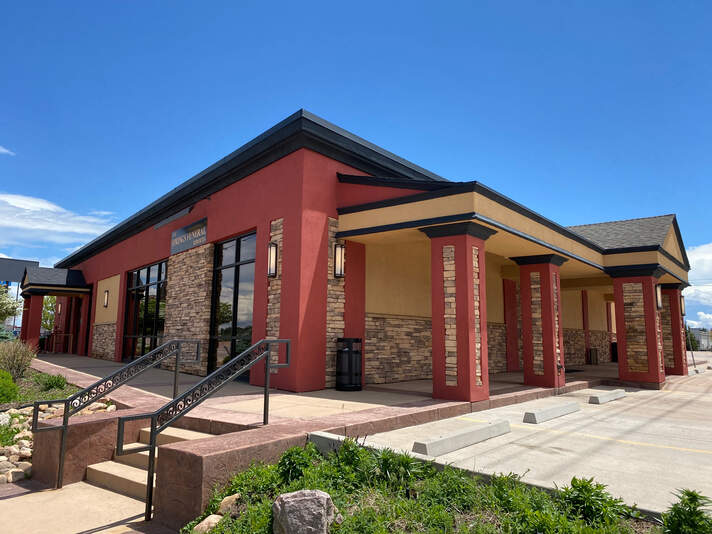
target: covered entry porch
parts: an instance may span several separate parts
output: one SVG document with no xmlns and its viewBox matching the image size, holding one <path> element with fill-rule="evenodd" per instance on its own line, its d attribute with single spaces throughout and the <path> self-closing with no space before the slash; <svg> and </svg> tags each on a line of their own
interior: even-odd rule
<svg viewBox="0 0 712 534">
<path fill-rule="evenodd" d="M 355 315 L 363 312 L 364 382 L 367 387 L 429 392 L 436 398 L 477 402 L 503 391 L 526 388 L 561 388 L 582 378 L 618 380 L 622 384 L 661 388 L 667 374 L 686 374 L 681 294 L 687 271 L 667 257 L 674 254 L 657 245 L 647 250 L 607 249 L 504 198 L 478 184 L 464 184 L 458 192 L 416 195 L 386 202 L 341 209 L 337 236 L 346 246 L 346 324 L 353 324 Z M 672 234 L 666 245 L 681 258 L 681 245 L 669 220 L 660 241 Z"/>
</svg>

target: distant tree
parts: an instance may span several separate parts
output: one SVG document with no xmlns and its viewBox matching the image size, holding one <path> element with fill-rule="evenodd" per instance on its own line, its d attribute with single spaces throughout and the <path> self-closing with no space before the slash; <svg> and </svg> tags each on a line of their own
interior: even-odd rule
<svg viewBox="0 0 712 534">
<path fill-rule="evenodd" d="M 686 326 L 686 340 L 687 350 L 695 351 L 699 351 L 699 343 L 696 337 L 692 333 L 689 326 Z"/>
<path fill-rule="evenodd" d="M 52 331 L 54 327 L 55 318 L 56 298 L 55 296 L 45 296 L 43 300 L 42 319 L 41 326 L 48 331 Z"/>
<path fill-rule="evenodd" d="M 17 315 L 21 308 L 21 304 L 18 302 L 10 295 L 7 287 L 3 285 L 0 288 L 0 323 L 4 323 L 7 318 Z"/>
</svg>

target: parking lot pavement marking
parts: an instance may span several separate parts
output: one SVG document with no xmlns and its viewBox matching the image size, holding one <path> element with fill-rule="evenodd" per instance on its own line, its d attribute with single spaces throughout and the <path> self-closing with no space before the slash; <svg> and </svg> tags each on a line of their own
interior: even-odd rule
<svg viewBox="0 0 712 534">
<path fill-rule="evenodd" d="M 619 439 L 610 437 L 578 432 L 538 427 L 534 427 L 530 425 L 525 425 L 510 423 L 511 428 L 523 429 L 535 432 L 545 432 L 557 434 L 577 436 L 604 441 L 609 441 L 634 446 L 646 447 L 673 450 L 701 454 L 712 455 L 712 450 L 696 449 L 673 446 L 628 440 Z M 487 422 L 487 421 L 466 416 L 460 418 L 480 422 Z"/>
</svg>

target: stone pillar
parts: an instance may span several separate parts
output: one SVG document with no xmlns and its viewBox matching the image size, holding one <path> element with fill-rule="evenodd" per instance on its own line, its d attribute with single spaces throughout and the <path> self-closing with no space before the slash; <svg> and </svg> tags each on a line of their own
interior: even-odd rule
<svg viewBox="0 0 712 534">
<path fill-rule="evenodd" d="M 510 258 L 520 266 L 520 286 L 522 317 L 522 328 L 524 375 L 524 384 L 533 386 L 558 388 L 565 386 L 565 377 L 563 345 L 563 333 L 561 318 L 561 304 L 559 267 L 567 260 L 560 255 L 544 255 L 517 257 Z"/>
<path fill-rule="evenodd" d="M 39 349 L 39 341 L 41 330 L 43 299 L 43 295 L 31 295 L 29 299 L 29 305 L 27 321 L 27 333 L 25 339 L 26 343 L 36 349 Z M 23 316 L 23 326 L 25 323 L 23 314 Z"/>
<path fill-rule="evenodd" d="M 666 375 L 681 375 L 686 376 L 688 372 L 684 323 L 681 306 L 681 284 L 662 284 L 663 308 L 661 315 L 663 342 L 663 349 Z"/>
<path fill-rule="evenodd" d="M 665 381 L 660 314 L 656 304 L 656 289 L 657 279 L 662 272 L 652 267 L 644 270 L 639 269 L 631 270 L 617 269 L 613 274 L 617 333 L 619 378 L 623 381 L 645 384 L 659 389 Z"/>
<path fill-rule="evenodd" d="M 489 399 L 485 266 L 485 240 L 494 234 L 495 230 L 470 222 L 421 228 L 431 240 L 433 398 L 474 402 Z"/>
</svg>

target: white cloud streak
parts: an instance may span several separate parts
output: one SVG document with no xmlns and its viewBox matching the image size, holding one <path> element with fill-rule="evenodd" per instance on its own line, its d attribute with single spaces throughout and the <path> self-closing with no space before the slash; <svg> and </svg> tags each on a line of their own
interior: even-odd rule
<svg viewBox="0 0 712 534">
<path fill-rule="evenodd" d="M 61 244 L 67 246 L 81 244 L 109 229 L 113 224 L 112 218 L 107 215 L 83 215 L 75 213 L 45 199 L 21 195 L 0 193 L 0 246 L 17 245 L 25 247 L 40 246 L 44 244 Z"/>
<path fill-rule="evenodd" d="M 691 247 L 687 252 L 691 267 L 689 274 L 689 280 L 692 285 L 684 290 L 685 297 L 688 301 L 707 306 L 712 306 L 712 243 Z"/>
<path fill-rule="evenodd" d="M 698 310 L 697 315 L 698 320 L 687 320 L 687 324 L 691 327 L 696 328 L 704 328 L 708 329 L 712 328 L 712 313 L 706 313 Z"/>
<path fill-rule="evenodd" d="M 1 145 L 0 146 L 0 155 L 4 155 L 15 156 L 16 154 L 12 151 L 8 149 Z"/>
</svg>

